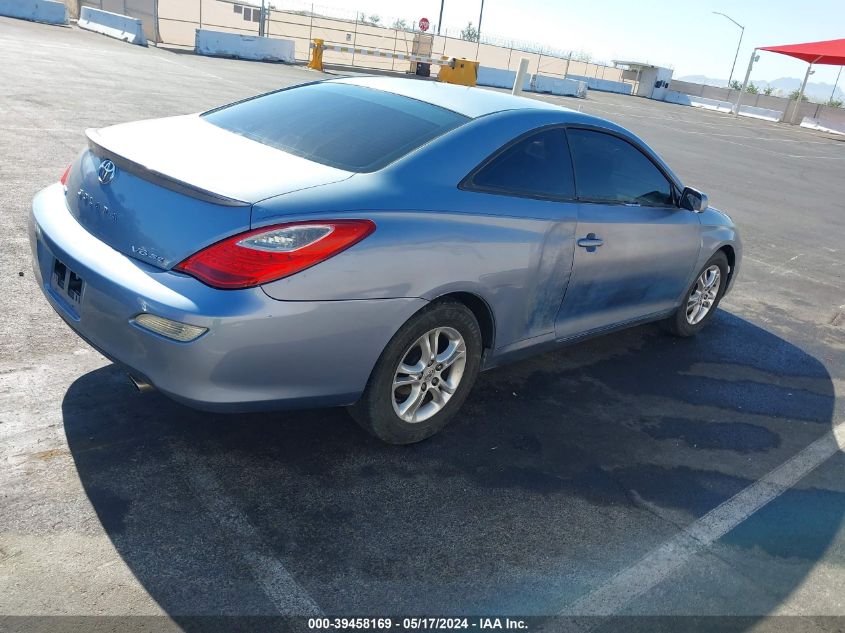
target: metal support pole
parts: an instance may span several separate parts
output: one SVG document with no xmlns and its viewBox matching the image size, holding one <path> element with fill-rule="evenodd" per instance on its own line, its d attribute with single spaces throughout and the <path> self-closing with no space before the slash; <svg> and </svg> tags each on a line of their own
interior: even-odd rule
<svg viewBox="0 0 845 633">
<path fill-rule="evenodd" d="M 391 71 L 395 71 L 395 64 L 396 56 L 395 56 L 397 48 L 398 30 L 394 29 L 394 42 L 393 51 L 394 55 L 391 61 Z M 407 51 L 407 44 L 406 49 Z"/>
<path fill-rule="evenodd" d="M 744 26 L 740 24 L 735 20 L 726 14 L 718 11 L 713 11 L 712 13 L 724 17 L 729 20 L 734 24 L 741 29 L 741 32 L 736 52 L 731 71 L 728 82 L 729 89 L 731 84 L 735 67 L 742 41 L 744 33 Z"/>
<path fill-rule="evenodd" d="M 437 35 L 440 35 L 440 32 L 442 20 L 444 4 L 445 0 L 441 0 L 441 4 L 438 22 L 437 25 Z"/>
<path fill-rule="evenodd" d="M 159 26 L 158 5 L 158 1 L 153 3 L 154 28 L 156 45 L 162 41 L 161 39 Z"/>
<path fill-rule="evenodd" d="M 838 72 L 836 81 L 832 90 L 829 102 L 832 102 L 834 99 L 836 90 L 841 76 L 842 70 L 842 66 L 840 66 L 839 72 Z"/>
<path fill-rule="evenodd" d="M 265 22 L 266 18 L 266 13 L 265 0 L 261 0 L 261 4 L 259 18 L 259 37 L 264 37 L 266 34 Z"/>
<path fill-rule="evenodd" d="M 355 53 L 354 49 L 356 45 L 357 41 L 357 29 L 359 16 L 356 11 L 356 17 L 353 38 L 353 47 L 351 64 L 354 68 L 355 60 Z"/>
<path fill-rule="evenodd" d="M 744 81 L 736 102 L 734 109 L 734 116 L 738 118 L 741 105 L 742 99 L 748 84 L 753 65 L 757 57 L 757 48 L 754 48 L 751 55 Z"/>
<path fill-rule="evenodd" d="M 821 58 L 821 56 L 809 64 L 805 76 L 798 95 L 797 102 L 794 108 L 790 121 L 791 124 L 795 124 L 796 120 L 803 98 L 805 90 L 809 77 L 812 73 L 813 64 Z"/>
<path fill-rule="evenodd" d="M 477 32 L 477 40 L 480 45 L 481 31 L 481 27 L 483 15 L 484 4 L 484 0 L 481 0 L 481 5 L 479 18 Z"/>
<path fill-rule="evenodd" d="M 313 34 L 313 23 L 314 9 L 314 5 L 312 2 L 311 7 L 310 15 L 309 32 L 309 42 L 313 42 L 312 32 Z"/>
<path fill-rule="evenodd" d="M 738 44 L 728 82 L 728 87 L 730 87 L 736 63 L 744 34 L 744 27 L 741 27 L 741 32 Z"/>
</svg>

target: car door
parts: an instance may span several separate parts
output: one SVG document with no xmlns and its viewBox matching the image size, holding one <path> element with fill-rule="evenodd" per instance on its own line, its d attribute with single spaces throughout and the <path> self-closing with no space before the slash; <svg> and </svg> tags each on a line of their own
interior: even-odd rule
<svg viewBox="0 0 845 633">
<path fill-rule="evenodd" d="M 483 276 L 482 283 L 486 286 L 496 319 L 496 348 L 507 347 L 528 339 L 553 336 L 555 321 L 571 273 L 577 212 L 571 159 L 563 126 L 550 126 L 531 131 L 502 147 L 465 178 L 460 187 L 463 192 L 462 208 L 469 213 L 477 212 L 496 217 L 509 228 L 510 236 L 506 242 L 494 246 L 493 251 L 500 252 L 495 269 Z"/>
<path fill-rule="evenodd" d="M 555 335 L 557 339 L 564 339 L 634 321 L 671 310 L 676 307 L 688 283 L 700 250 L 700 224 L 698 214 L 678 207 L 676 189 L 664 173 L 645 153 L 629 140 L 609 132 L 592 129 L 570 128 L 567 132 L 574 167 L 578 204 L 576 242 L 571 279 L 556 320 Z"/>
</svg>

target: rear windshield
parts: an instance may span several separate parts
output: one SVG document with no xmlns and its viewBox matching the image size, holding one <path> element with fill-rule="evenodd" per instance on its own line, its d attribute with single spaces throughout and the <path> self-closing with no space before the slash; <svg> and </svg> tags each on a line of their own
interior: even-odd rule
<svg viewBox="0 0 845 633">
<path fill-rule="evenodd" d="M 428 103 L 387 92 L 347 84 L 323 82 L 275 92 L 206 113 L 203 117 L 214 125 L 264 144 L 322 164 L 353 172 L 367 172 L 377 170 L 434 138 L 466 122 L 468 117 Z"/>
</svg>

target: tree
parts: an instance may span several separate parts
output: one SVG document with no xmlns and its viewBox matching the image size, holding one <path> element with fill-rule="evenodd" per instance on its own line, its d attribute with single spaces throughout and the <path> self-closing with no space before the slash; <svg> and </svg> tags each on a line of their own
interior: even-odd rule
<svg viewBox="0 0 845 633">
<path fill-rule="evenodd" d="M 829 99 L 829 100 L 826 104 L 827 106 L 832 107 L 840 108 L 844 105 L 842 100 L 834 99 Z"/>
<path fill-rule="evenodd" d="M 741 91 L 742 89 L 742 84 L 737 80 L 732 80 L 730 83 L 730 88 L 734 90 Z"/>
<path fill-rule="evenodd" d="M 408 28 L 407 21 L 404 19 L 396 19 L 392 24 L 391 28 L 398 30 L 407 30 Z"/>
<path fill-rule="evenodd" d="M 470 21 L 466 27 L 460 31 L 460 35 L 461 39 L 468 41 L 477 42 L 479 38 L 479 34 L 478 29 L 474 27 L 472 22 Z"/>
<path fill-rule="evenodd" d="M 758 89 L 754 84 L 753 82 L 749 82 L 749 83 L 746 87 L 746 92 L 750 94 L 756 94 L 758 93 Z"/>
<path fill-rule="evenodd" d="M 372 14 L 367 18 L 364 13 L 360 13 L 358 19 L 359 23 L 375 26 L 379 26 L 380 20 L 381 20 L 380 16 L 376 14 Z"/>
<path fill-rule="evenodd" d="M 774 90 L 775 89 L 771 86 L 767 86 L 763 91 L 763 95 L 769 96 L 773 94 Z"/>
<path fill-rule="evenodd" d="M 795 89 L 789 94 L 788 98 L 791 100 L 797 100 L 799 96 L 800 92 L 800 90 L 799 89 Z M 806 102 L 809 101 L 807 95 L 802 95 L 802 102 Z"/>
</svg>

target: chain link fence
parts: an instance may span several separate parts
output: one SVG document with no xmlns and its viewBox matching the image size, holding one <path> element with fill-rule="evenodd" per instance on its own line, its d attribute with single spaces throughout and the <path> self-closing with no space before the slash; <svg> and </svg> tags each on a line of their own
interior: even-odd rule
<svg viewBox="0 0 845 633">
<path fill-rule="evenodd" d="M 441 34 L 436 34 L 437 25 L 433 24 L 424 35 L 415 22 L 396 17 L 368 15 L 361 12 L 294 0 L 267 2 L 265 35 L 294 41 L 296 61 L 308 61 L 310 42 L 315 38 L 323 39 L 328 44 L 368 48 L 399 53 L 417 53 L 427 55 L 474 59 L 484 66 L 516 70 L 522 57 L 529 58 L 529 72 L 558 77 L 570 75 L 624 82 L 621 69 L 605 64 L 593 62 L 582 53 L 565 51 L 536 43 L 483 34 L 480 42 L 461 39 L 461 29 L 441 28 Z M 261 17 L 260 6 L 228 0 L 79 0 L 79 4 L 141 18 L 148 41 L 174 46 L 194 47 L 196 28 L 204 28 L 248 35 L 258 35 Z M 408 62 L 360 54 L 325 51 L 325 63 L 367 69 L 389 70 L 402 72 L 411 70 Z"/>
</svg>

